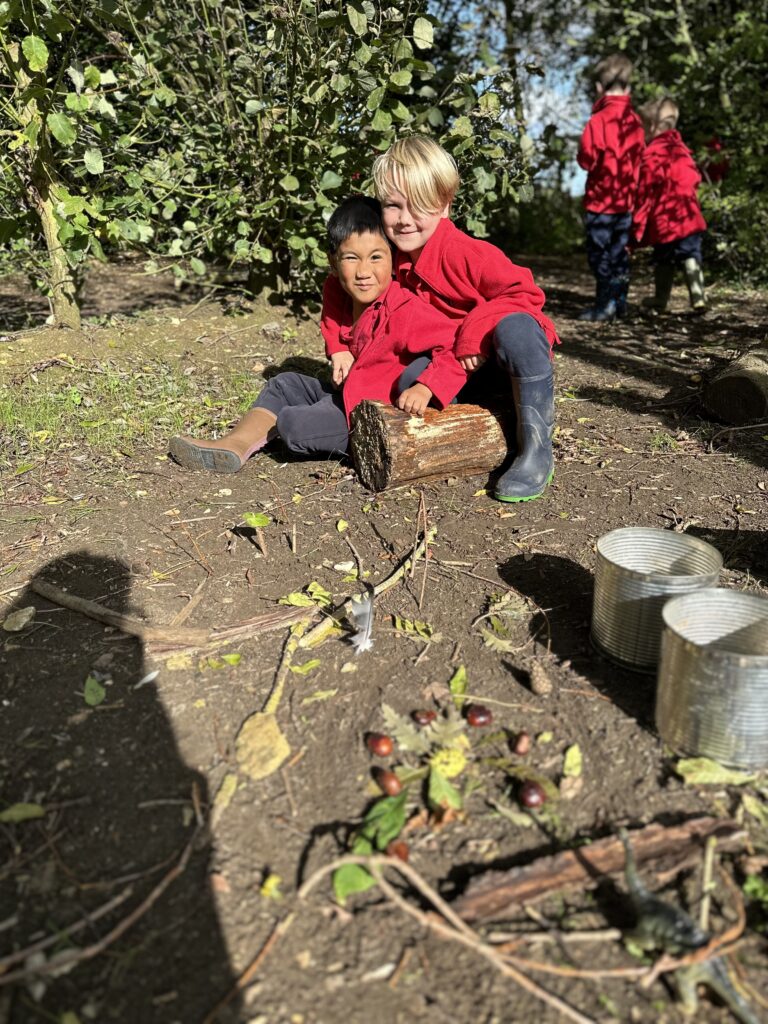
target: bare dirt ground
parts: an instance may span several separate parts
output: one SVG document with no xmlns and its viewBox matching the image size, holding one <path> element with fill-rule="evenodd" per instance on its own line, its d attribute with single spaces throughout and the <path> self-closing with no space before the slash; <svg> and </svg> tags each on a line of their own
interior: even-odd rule
<svg viewBox="0 0 768 1024">
<path fill-rule="evenodd" d="M 54 426 L 33 452 L 17 437 L 0 439 L 0 618 L 34 605 L 37 615 L 22 631 L 0 632 L 0 812 L 22 802 L 42 807 L 42 816 L 19 822 L 0 818 L 0 1022 L 249 1024 L 500 1024 L 563 1019 L 469 949 L 431 935 L 373 889 L 337 908 L 326 880 L 299 904 L 298 885 L 349 848 L 351 835 L 379 791 L 371 780 L 372 759 L 363 737 L 383 728 L 382 703 L 406 716 L 416 708 L 449 706 L 448 682 L 464 664 L 471 698 L 493 709 L 493 727 L 471 731 L 471 766 L 455 781 L 465 806 L 441 822 L 421 816 L 407 832 L 411 865 L 451 900 L 474 876 L 654 821 L 670 825 L 702 812 L 746 817 L 754 856 L 768 850 L 768 829 L 744 813 L 743 794 L 762 800 L 758 787 L 684 785 L 653 727 L 654 679 L 618 669 L 591 649 L 589 623 L 596 539 L 613 528 L 635 524 L 689 532 L 715 543 L 725 558 L 723 586 L 768 595 L 768 428 L 731 430 L 704 417 L 699 401 L 702 380 L 741 348 L 766 336 L 765 294 L 713 289 L 707 315 L 690 317 L 681 288 L 669 316 L 637 315 L 620 324 L 584 325 L 574 319 L 591 292 L 585 271 L 542 260 L 533 265 L 559 329 L 557 471 L 544 498 L 521 506 L 499 505 L 485 495 L 486 478 L 452 479 L 423 487 L 428 526 L 437 530 L 429 561 L 376 601 L 373 650 L 355 658 L 346 637 L 297 653 L 275 716 L 292 752 L 275 773 L 254 782 L 238 763 L 236 740 L 243 721 L 264 708 L 284 652 L 288 628 L 233 642 L 211 653 L 163 658 L 115 628 L 42 599 L 30 587 L 42 579 L 150 625 L 170 625 L 192 601 L 184 627 L 222 626 L 282 607 L 276 601 L 317 581 L 338 602 L 358 590 L 351 570 L 358 555 L 371 583 L 387 577 L 415 545 L 420 491 L 365 492 L 343 462 L 288 461 L 279 449 L 257 457 L 236 477 L 185 473 L 166 458 L 162 437 L 122 450 L 58 443 Z M 295 364 L 323 367 L 316 312 L 175 291 L 165 279 L 147 281 L 131 266 L 94 269 L 85 298 L 90 321 L 78 336 L 44 329 L 15 334 L 20 308 L 45 313 L 11 281 L 0 286 L 0 372 L 21 394 L 48 380 L 83 391 L 108 363 L 137 374 L 163 363 L 198 389 L 186 425 L 205 434 L 219 423 L 210 411 L 232 373 L 252 372 L 256 392 L 264 374 Z M 536 980 L 593 1021 L 674 1022 L 684 1019 L 665 984 L 536 975 Z M 628 912 L 615 888 L 611 894 L 571 891 L 493 925 L 508 932 L 627 925 Z M 539 820 L 512 820 L 497 808 L 517 809 L 509 739 L 525 729 L 534 740 L 531 752 L 514 763 L 550 781 L 562 793 Z M 581 968 L 638 964 L 615 939 L 587 945 L 519 947 L 521 954 Z M 752 988 L 768 997 L 763 910 L 754 902 L 739 959 Z M 490 601 L 510 591 L 518 610 L 498 644 L 482 632 Z M 224 1009 L 211 1013 L 288 914 L 292 922 Z M 34 975 L 28 949 L 51 938 L 35 957 L 75 954 L 76 965 L 66 973 Z M 693 908 L 698 868 L 669 881 L 663 895 Z M 584 763 L 577 782 L 561 788 L 565 751 L 577 744 Z M 732 1019 L 727 1009 L 704 998 L 694 1020 L 711 1024 Z M 712 927 L 723 930 L 732 920 L 732 897 L 719 888 Z M 261 549 L 242 519 L 248 512 L 269 515 Z M 530 692 L 533 664 L 542 666 L 554 686 L 547 697 Z M 425 806 L 419 784 L 410 786 L 409 815 Z M 727 872 L 743 883 L 744 863 L 726 861 Z M 66 353 L 79 369 L 51 362 Z M 634 297 L 650 290 L 641 273 Z"/>
</svg>

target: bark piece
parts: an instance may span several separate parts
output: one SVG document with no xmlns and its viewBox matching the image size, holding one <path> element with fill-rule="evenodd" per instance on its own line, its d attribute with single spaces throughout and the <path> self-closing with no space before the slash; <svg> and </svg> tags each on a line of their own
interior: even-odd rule
<svg viewBox="0 0 768 1024">
<path fill-rule="evenodd" d="M 411 416 L 393 407 L 380 402 L 364 401 L 352 413 L 351 452 L 357 472 L 363 485 L 375 491 L 451 476 L 462 476 L 488 472 L 502 463 L 508 451 L 507 426 L 500 412 L 469 404 L 450 405 L 443 410 L 427 409 L 423 417 Z"/>
<path fill-rule="evenodd" d="M 727 423 L 741 424 L 768 419 L 768 346 L 757 346 L 739 357 L 731 363 L 709 383 L 704 392 L 703 402 L 707 410 Z"/>
<path fill-rule="evenodd" d="M 624 871 L 624 851 L 619 838 L 610 836 L 578 849 L 540 858 L 530 864 L 503 871 L 486 873 L 471 882 L 466 892 L 451 905 L 464 920 L 469 922 L 500 918 L 511 908 L 534 901 L 571 886 L 582 888 L 594 887 L 605 875 L 618 875 Z M 743 847 L 746 833 L 736 822 L 703 816 L 669 827 L 654 823 L 630 833 L 633 848 L 638 865 L 672 855 L 682 862 L 693 852 L 698 856 L 708 836 L 718 837 L 718 850 L 727 851 Z"/>
</svg>

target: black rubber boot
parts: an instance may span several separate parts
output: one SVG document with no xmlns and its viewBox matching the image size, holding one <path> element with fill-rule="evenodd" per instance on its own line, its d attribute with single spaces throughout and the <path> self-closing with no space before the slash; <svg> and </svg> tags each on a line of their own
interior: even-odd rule
<svg viewBox="0 0 768 1024">
<path fill-rule="evenodd" d="M 617 318 L 622 318 L 627 316 L 628 312 L 628 292 L 630 280 L 628 276 L 624 276 L 611 280 L 611 287 L 612 296 L 615 304 L 615 314 Z"/>
<path fill-rule="evenodd" d="M 596 295 L 595 304 L 582 312 L 578 317 L 579 321 L 600 322 L 613 320 L 616 315 L 616 303 L 613 295 L 612 282 L 607 279 L 598 278 L 596 288 Z"/>
<path fill-rule="evenodd" d="M 554 426 L 554 377 L 551 368 L 546 374 L 526 378 L 510 377 L 517 420 L 517 454 L 511 466 L 502 474 L 495 486 L 494 497 L 500 501 L 517 502 L 533 500 L 541 495 L 553 478 L 554 472 L 554 461 L 552 447 L 552 438 Z"/>
<path fill-rule="evenodd" d="M 674 280 L 675 268 L 673 264 L 655 264 L 654 269 L 654 283 L 655 289 L 653 297 L 643 300 L 642 306 L 662 312 L 666 309 L 670 298 Z"/>
</svg>

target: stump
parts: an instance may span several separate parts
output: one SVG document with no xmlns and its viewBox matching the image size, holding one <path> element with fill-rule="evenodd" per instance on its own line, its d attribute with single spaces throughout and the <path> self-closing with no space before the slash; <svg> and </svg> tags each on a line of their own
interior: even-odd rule
<svg viewBox="0 0 768 1024">
<path fill-rule="evenodd" d="M 508 428 L 502 413 L 475 405 L 459 404 L 449 406 L 443 410 L 427 409 L 423 417 L 411 416 L 389 405 L 371 401 L 364 401 L 353 411 L 350 447 L 355 467 L 363 485 L 375 491 L 447 477 L 485 473 L 499 466 L 505 459 L 508 448 Z"/>
<path fill-rule="evenodd" d="M 707 410 L 727 423 L 741 424 L 768 419 L 768 346 L 757 346 L 736 359 L 711 381 L 704 391 L 703 401 Z"/>
</svg>

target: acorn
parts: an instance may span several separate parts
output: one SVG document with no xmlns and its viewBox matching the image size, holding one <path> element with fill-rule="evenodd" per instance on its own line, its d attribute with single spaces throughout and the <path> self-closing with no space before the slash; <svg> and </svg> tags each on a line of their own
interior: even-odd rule
<svg viewBox="0 0 768 1024">
<path fill-rule="evenodd" d="M 425 727 L 431 724 L 436 719 L 437 715 L 435 711 L 427 709 L 420 709 L 412 712 L 412 718 L 419 727 Z"/>
<path fill-rule="evenodd" d="M 394 748 L 393 741 L 388 735 L 374 732 L 367 735 L 366 740 L 366 744 L 370 752 L 375 756 L 384 757 L 391 755 Z"/>
<path fill-rule="evenodd" d="M 491 710 L 483 705 L 474 704 L 469 706 L 466 713 L 466 719 L 469 725 L 473 727 L 484 727 L 490 725 L 493 720 L 493 715 Z"/>
<path fill-rule="evenodd" d="M 525 808 L 531 810 L 537 810 L 546 802 L 546 795 L 542 786 L 537 782 L 533 780 L 526 780 L 520 788 L 519 795 L 519 802 Z"/>
<path fill-rule="evenodd" d="M 385 769 L 379 768 L 374 770 L 374 777 L 376 782 L 386 795 L 393 797 L 399 795 L 402 789 L 402 785 L 396 774 L 392 771 Z"/>
<path fill-rule="evenodd" d="M 395 857 L 406 863 L 409 858 L 409 848 L 407 842 L 401 839 L 397 839 L 390 841 L 386 848 L 386 854 L 391 857 Z"/>
</svg>

